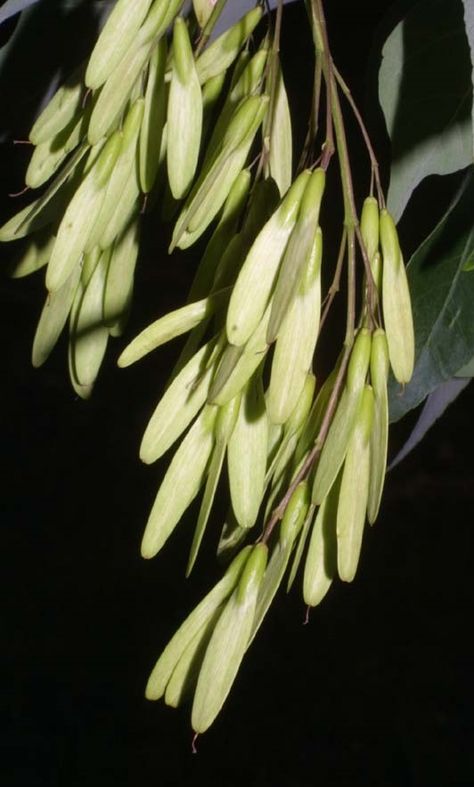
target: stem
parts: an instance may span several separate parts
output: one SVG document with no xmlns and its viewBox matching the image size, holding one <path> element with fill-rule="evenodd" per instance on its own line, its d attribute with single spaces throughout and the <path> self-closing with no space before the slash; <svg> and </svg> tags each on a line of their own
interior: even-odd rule
<svg viewBox="0 0 474 787">
<path fill-rule="evenodd" d="M 283 4 L 283 0 L 278 0 L 272 44 L 268 73 L 270 86 L 269 97 L 270 98 L 268 112 L 266 116 L 263 131 L 263 140 L 262 163 L 267 177 L 269 175 L 268 168 L 268 164 L 271 144 L 275 119 L 276 96 L 278 85 L 278 66 L 282 25 Z"/>
<path fill-rule="evenodd" d="M 373 277 L 372 270 L 359 225 L 355 229 L 357 240 L 361 252 L 365 270 L 367 294 L 367 304 L 369 315 L 369 321 L 377 325 L 381 325 L 381 317 L 380 313 L 378 291 Z"/>
<path fill-rule="evenodd" d="M 356 208 L 350 162 L 344 123 L 329 45 L 325 18 L 321 0 L 308 0 L 313 36 L 317 55 L 321 58 L 322 70 L 326 86 L 327 99 L 326 138 L 321 166 L 327 166 L 334 151 L 334 135 L 338 154 L 344 205 L 344 231 L 330 297 L 331 302 L 338 287 L 343 264 L 345 247 L 347 244 L 348 270 L 348 288 L 346 330 L 343 355 L 336 379 L 320 429 L 314 445 L 300 469 L 295 476 L 280 503 L 274 510 L 263 531 L 261 540 L 266 543 L 276 525 L 283 516 L 290 499 L 298 484 L 306 478 L 321 452 L 337 406 L 354 340 L 356 308 L 356 236 L 360 243 L 359 221 Z M 369 265 L 370 276 L 368 278 L 369 286 L 374 284 Z M 322 317 L 326 318 L 327 309 Z"/>
<path fill-rule="evenodd" d="M 347 231 L 348 268 L 348 296 L 347 309 L 346 332 L 344 343 L 346 347 L 351 348 L 354 340 L 356 301 L 356 278 L 355 269 L 356 255 L 355 228 L 351 225 Z"/>
<path fill-rule="evenodd" d="M 325 141 L 323 147 L 323 152 L 320 165 L 323 170 L 327 171 L 331 159 L 335 151 L 333 120 L 330 96 L 326 84 L 326 132 Z"/>
<path fill-rule="evenodd" d="M 331 97 L 327 72 L 328 56 L 330 61 L 329 50 L 325 26 L 320 24 L 317 13 L 314 0 L 311 0 L 309 7 L 310 18 L 316 55 L 316 62 L 320 64 L 320 68 L 325 79 L 326 87 L 326 137 L 323 146 L 323 153 L 320 166 L 325 170 L 327 170 L 331 158 L 335 151 Z"/>
<path fill-rule="evenodd" d="M 344 226 L 341 240 L 334 277 L 329 289 L 323 305 L 323 310 L 320 322 L 319 332 L 321 333 L 323 327 L 335 296 L 338 292 L 340 287 L 340 282 L 347 241 L 347 230 Z"/>
<path fill-rule="evenodd" d="M 344 227 L 333 281 L 329 290 L 320 325 L 324 324 L 333 300 L 339 288 L 346 248 L 348 285 L 346 328 L 343 355 L 336 379 L 318 435 L 312 448 L 277 507 L 273 511 L 263 530 L 261 541 L 266 544 L 273 530 L 284 514 L 292 495 L 299 483 L 307 477 L 321 452 L 335 412 L 344 380 L 354 341 L 356 310 L 356 243 L 360 248 L 366 273 L 367 301 L 369 322 L 377 324 L 378 295 L 367 254 L 360 230 L 355 200 L 350 161 L 343 117 L 339 98 L 338 85 L 345 95 L 357 120 L 368 151 L 371 164 L 371 192 L 375 181 L 380 207 L 385 205 L 380 182 L 378 164 L 365 125 L 349 90 L 333 63 L 329 46 L 322 0 L 307 0 L 316 54 L 315 86 L 313 98 L 314 106 L 319 110 L 321 79 L 321 70 L 325 80 L 327 101 L 326 112 L 326 135 L 321 162 L 321 166 L 326 169 L 336 146 L 338 154 L 344 205 Z M 305 162 L 309 148 L 314 138 L 310 134 L 317 124 L 311 116 L 301 162 Z"/>
<path fill-rule="evenodd" d="M 308 129 L 298 167 L 298 172 L 301 172 L 306 166 L 308 161 L 312 155 L 313 150 L 318 132 L 319 113 L 321 96 L 322 68 L 321 59 L 316 52 L 316 57 L 313 82 L 313 92 L 311 106 L 310 117 L 308 123 Z"/>
<path fill-rule="evenodd" d="M 195 55 L 197 57 L 206 45 L 219 18 L 223 10 L 227 0 L 216 0 L 216 3 L 212 12 L 200 35 L 197 45 Z"/>
<path fill-rule="evenodd" d="M 345 96 L 353 112 L 358 124 L 366 146 L 371 164 L 372 172 L 372 176 L 375 182 L 380 209 L 385 208 L 385 201 L 383 191 L 381 185 L 379 173 L 379 166 L 367 129 L 349 88 L 335 65 L 333 63 L 333 70 L 335 77 Z"/>
<path fill-rule="evenodd" d="M 278 505 L 273 511 L 271 516 L 264 528 L 263 533 L 260 539 L 261 543 L 267 543 L 275 527 L 282 518 L 292 495 L 299 483 L 307 477 L 320 454 L 324 444 L 339 398 L 351 352 L 351 346 L 346 345 L 337 376 L 319 432 L 314 445 L 300 469 L 292 481 L 286 493 Z"/>
<path fill-rule="evenodd" d="M 327 90 L 327 98 L 330 108 L 333 122 L 341 176 L 344 206 L 344 223 L 347 228 L 358 226 L 358 218 L 356 209 L 349 156 L 344 124 L 329 46 L 325 18 L 321 0 L 311 0 L 311 6 L 315 46 L 321 50 L 324 76 Z"/>
<path fill-rule="evenodd" d="M 344 225 L 347 231 L 348 267 L 348 292 L 347 315 L 345 343 L 346 347 L 351 347 L 354 339 L 356 291 L 355 260 L 355 234 L 359 224 L 355 201 L 351 169 L 344 123 L 328 40 L 326 23 L 322 4 L 322 0 L 311 0 L 311 7 L 314 30 L 314 38 L 317 47 L 321 47 L 323 67 L 323 72 L 326 84 L 328 105 L 330 109 L 334 130 L 338 155 L 343 195 L 344 211 Z"/>
<path fill-rule="evenodd" d="M 372 171 L 376 181 L 380 204 L 385 204 L 378 174 L 378 164 L 363 121 L 348 88 L 343 81 L 332 60 L 327 37 L 327 29 L 321 0 L 312 0 L 312 16 L 315 27 L 315 40 L 323 40 L 323 69 L 333 118 L 342 184 L 344 205 L 344 223 L 348 230 L 349 269 L 348 274 L 348 319 L 345 342 L 353 342 L 355 315 L 355 259 L 354 230 L 360 247 L 366 272 L 368 301 L 370 317 L 374 318 L 377 301 L 377 293 L 365 247 L 361 235 L 355 201 L 350 162 L 344 123 L 339 97 L 337 82 L 341 83 L 341 88 L 345 94 L 357 119 L 370 156 Z"/>
</svg>

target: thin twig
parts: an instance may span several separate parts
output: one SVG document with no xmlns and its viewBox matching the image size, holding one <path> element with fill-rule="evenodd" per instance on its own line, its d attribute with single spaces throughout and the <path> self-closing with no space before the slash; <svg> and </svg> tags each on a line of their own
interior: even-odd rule
<svg viewBox="0 0 474 787">
<path fill-rule="evenodd" d="M 348 278 L 348 296 L 347 310 L 346 333 L 344 342 L 347 347 L 351 347 L 354 341 L 356 302 L 356 279 L 355 266 L 356 256 L 355 231 L 355 227 L 349 227 L 347 234 L 347 252 L 348 264 L 347 268 Z"/>
<path fill-rule="evenodd" d="M 278 0 L 275 22 L 274 28 L 272 32 L 272 46 L 269 58 L 267 78 L 269 82 L 269 104 L 268 111 L 265 118 L 263 132 L 263 140 L 262 163 L 266 175 L 269 176 L 268 168 L 268 164 L 275 120 L 275 113 L 278 83 L 279 59 L 281 32 L 282 28 L 283 0 Z"/>
<path fill-rule="evenodd" d="M 268 541 L 274 528 L 282 518 L 293 493 L 300 482 L 306 478 L 320 455 L 337 406 L 354 340 L 356 308 L 356 242 L 360 247 L 367 277 L 367 296 L 371 318 L 374 314 L 377 302 L 377 292 L 364 243 L 361 235 L 355 201 L 350 162 L 344 123 L 338 92 L 338 83 L 345 94 L 359 123 L 371 160 L 372 170 L 379 196 L 379 203 L 383 205 L 383 197 L 378 174 L 378 164 L 360 114 L 348 90 L 333 63 L 330 52 L 322 0 L 311 0 L 310 11 L 315 48 L 321 59 L 327 97 L 326 134 L 321 166 L 327 167 L 335 145 L 338 154 L 342 184 L 344 207 L 344 230 L 339 251 L 335 274 L 321 322 L 325 321 L 332 301 L 339 287 L 346 247 L 348 284 L 346 330 L 343 356 L 319 432 L 312 449 L 293 479 L 288 489 L 266 524 L 261 539 L 264 543 Z"/>
<path fill-rule="evenodd" d="M 17 198 L 21 196 L 29 191 L 31 187 L 27 185 L 23 188 L 23 189 L 17 192 L 7 194 L 11 198 Z"/>
<path fill-rule="evenodd" d="M 344 226 L 342 234 L 334 276 L 323 304 L 323 309 L 319 329 L 320 334 L 326 320 L 333 301 L 340 288 L 340 282 L 347 243 L 347 230 Z"/>
<path fill-rule="evenodd" d="M 313 82 L 313 90 L 308 128 L 299 162 L 297 171 L 300 172 L 306 167 L 309 160 L 312 156 L 319 128 L 319 115 L 321 95 L 322 75 L 322 68 L 321 59 L 318 52 L 316 52 L 315 64 Z"/>
<path fill-rule="evenodd" d="M 369 322 L 379 326 L 381 325 L 381 320 L 380 307 L 377 286 L 374 279 L 370 262 L 360 228 L 360 226 L 356 226 L 355 231 L 365 270 L 367 295 L 366 297 L 369 316 Z"/>
<path fill-rule="evenodd" d="M 371 180 L 375 180 L 379 205 L 382 210 L 385 206 L 385 201 L 383 191 L 381 185 L 379 173 L 379 166 L 368 132 L 361 114 L 357 106 L 350 90 L 336 66 L 333 63 L 333 73 L 345 96 L 350 106 L 357 121 L 367 149 L 371 164 Z M 371 182 L 371 193 L 373 189 L 373 185 Z"/>
</svg>

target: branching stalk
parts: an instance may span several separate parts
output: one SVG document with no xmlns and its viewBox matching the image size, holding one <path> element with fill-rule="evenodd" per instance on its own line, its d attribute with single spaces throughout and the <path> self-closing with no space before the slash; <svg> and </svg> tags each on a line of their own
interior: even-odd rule
<svg viewBox="0 0 474 787">
<path fill-rule="evenodd" d="M 344 230 L 339 251 L 335 274 L 322 318 L 323 323 L 339 286 L 345 254 L 347 247 L 347 269 L 348 285 L 346 327 L 343 356 L 334 387 L 317 437 L 313 447 L 279 504 L 274 510 L 264 528 L 261 540 L 267 542 L 274 528 L 283 516 L 292 494 L 300 482 L 306 478 L 319 457 L 337 406 L 354 340 L 356 319 L 356 243 L 360 246 L 366 273 L 369 316 L 372 321 L 377 302 L 377 293 L 365 247 L 361 236 L 354 194 L 352 175 L 345 128 L 338 90 L 339 75 L 333 64 L 328 41 L 325 17 L 321 0 L 310 0 L 309 9 L 317 60 L 319 60 L 326 87 L 327 102 L 326 133 L 321 166 L 326 169 L 333 154 L 337 148 L 342 186 L 344 210 Z M 377 187 L 381 191 L 378 175 L 378 165 L 361 117 L 349 93 L 348 99 L 357 118 L 368 148 L 373 172 Z M 347 96 L 348 91 L 340 85 Z"/>
<path fill-rule="evenodd" d="M 385 207 L 385 200 L 380 180 L 378 160 L 377 160 L 368 132 L 361 114 L 356 104 L 349 88 L 334 63 L 333 68 L 334 75 L 352 110 L 358 124 L 368 152 L 372 170 L 372 176 L 375 182 L 378 201 L 381 209 Z"/>
<path fill-rule="evenodd" d="M 347 230 L 344 226 L 342 234 L 336 266 L 334 276 L 323 305 L 323 309 L 320 324 L 319 331 L 321 333 L 334 299 L 339 290 L 342 271 L 346 250 L 347 240 Z"/>
<path fill-rule="evenodd" d="M 267 543 L 275 527 L 282 518 L 293 493 L 299 484 L 309 475 L 321 452 L 335 412 L 341 391 L 352 347 L 346 344 L 336 379 L 321 426 L 313 447 L 307 457 L 297 474 L 296 474 L 284 496 L 278 505 L 273 511 L 271 516 L 264 528 L 262 535 L 260 539 L 263 543 Z"/>
<path fill-rule="evenodd" d="M 268 162 L 275 118 L 276 96 L 278 85 L 278 65 L 282 25 L 283 5 L 283 0 L 278 0 L 275 23 L 272 39 L 272 46 L 269 63 L 269 80 L 270 84 L 269 95 L 269 108 L 264 122 L 263 135 L 263 142 L 262 163 L 266 174 L 268 177 Z"/>
<path fill-rule="evenodd" d="M 312 156 L 319 128 L 319 116 L 321 96 L 322 78 L 322 68 L 321 59 L 318 52 L 316 52 L 315 64 L 313 82 L 313 93 L 311 103 L 311 109 L 308 124 L 308 128 L 298 168 L 299 173 L 306 167 L 308 162 Z"/>
</svg>

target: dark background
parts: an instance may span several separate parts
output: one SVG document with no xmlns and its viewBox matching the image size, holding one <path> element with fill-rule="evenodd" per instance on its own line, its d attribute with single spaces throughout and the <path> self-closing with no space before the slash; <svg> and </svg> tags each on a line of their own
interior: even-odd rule
<svg viewBox="0 0 474 787">
<path fill-rule="evenodd" d="M 166 462 L 146 469 L 137 458 L 140 437 L 178 350 L 166 347 L 129 370 L 118 371 L 114 363 L 125 342 L 159 314 L 181 303 L 195 264 L 187 254 L 170 264 L 159 223 L 149 216 L 137 281 L 135 305 L 126 337 L 111 345 L 92 399 L 87 404 L 76 398 L 67 380 L 65 339 L 42 370 L 34 371 L 29 362 L 32 339 L 44 296 L 42 274 L 19 281 L 0 279 L 0 308 L 3 376 L 0 411 L 4 604 L 2 691 L 1 783 L 8 787 L 136 787 L 148 784 L 177 785 L 192 783 L 284 787 L 372 787 L 471 787 L 474 782 L 471 625 L 473 612 L 474 498 L 470 449 L 473 441 L 472 390 L 467 389 L 414 453 L 389 475 L 380 520 L 366 535 L 358 574 L 351 586 L 337 583 L 305 627 L 300 590 L 279 597 L 242 667 L 225 709 L 209 732 L 198 741 L 198 754 L 192 756 L 188 709 L 176 711 L 144 701 L 144 685 L 152 665 L 180 621 L 219 575 L 211 550 L 221 524 L 217 515 L 202 561 L 190 581 L 182 577 L 196 510 L 192 509 L 159 557 L 147 563 L 138 556 L 143 526 Z M 66 71 L 88 53 L 94 27 L 87 4 L 60 19 L 57 4 L 44 2 L 0 77 L 4 139 L 1 149 L 3 216 L 15 209 L 5 193 L 20 189 L 28 152 L 10 141 L 27 135 L 33 111 L 58 63 Z M 362 106 L 366 98 L 365 74 L 377 29 L 389 3 L 326 3 L 334 55 Z M 299 4 L 286 11 L 283 50 L 295 113 L 303 117 L 309 82 L 311 49 Z M 430 218 L 420 207 L 403 229 L 406 244 L 413 247 Z M 447 188 L 432 180 L 416 204 L 431 194 L 433 211 L 440 211 L 448 196 Z M 371 128 L 385 157 L 388 149 L 377 114 L 371 113 Z M 393 449 L 401 443 L 411 424 L 394 428 Z M 6 263 L 11 249 L 1 249 Z"/>
</svg>

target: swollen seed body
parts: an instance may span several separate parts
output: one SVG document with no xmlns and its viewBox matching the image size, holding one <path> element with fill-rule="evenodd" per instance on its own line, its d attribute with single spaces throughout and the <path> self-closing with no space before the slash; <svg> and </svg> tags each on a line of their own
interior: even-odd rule
<svg viewBox="0 0 474 787">
<path fill-rule="evenodd" d="M 348 582 L 352 581 L 356 572 L 360 553 L 368 500 L 370 469 L 370 436 L 373 422 L 374 400 L 372 388 L 367 384 L 362 394 L 360 405 L 356 416 L 355 425 L 349 442 L 342 475 L 337 513 L 337 554 L 338 572 L 341 579 Z"/>
<path fill-rule="evenodd" d="M 182 18 L 176 18 L 173 37 L 174 62 L 169 95 L 167 116 L 168 130 L 167 159 L 169 185 L 175 199 L 180 199 L 186 194 L 194 178 L 198 160 L 201 138 L 203 114 L 202 95 L 186 24 Z"/>
<path fill-rule="evenodd" d="M 206 651 L 200 671 L 192 708 L 192 728 L 199 733 L 204 732 L 214 721 L 230 691 L 247 648 L 254 620 L 259 588 L 264 575 L 268 553 L 267 546 L 258 543 L 252 550 L 241 575 L 238 586 L 228 601 L 217 623 Z"/>
<path fill-rule="evenodd" d="M 413 320 L 410 295 L 406 271 L 398 239 L 398 234 L 392 217 L 387 210 L 382 210 L 380 216 L 380 238 L 383 262 L 382 275 L 382 297 L 383 313 L 391 366 L 395 377 L 402 384 L 408 383 L 413 373 L 415 349 Z"/>
<path fill-rule="evenodd" d="M 141 553 L 144 558 L 152 558 L 158 553 L 182 517 L 185 511 L 196 496 L 204 483 L 209 459 L 214 445 L 213 427 L 217 408 L 206 407 L 196 420 L 177 450 L 161 484 L 147 523 L 141 546 Z"/>
<path fill-rule="evenodd" d="M 201 84 L 226 70 L 238 55 L 245 42 L 257 25 L 263 14 L 263 9 L 259 7 L 251 10 L 234 25 L 207 47 L 199 57 L 196 64 L 199 77 Z"/>
<path fill-rule="evenodd" d="M 360 227 L 369 262 L 371 262 L 378 249 L 379 241 L 379 212 L 377 200 L 373 197 L 367 197 L 364 201 L 361 216 Z"/>
<path fill-rule="evenodd" d="M 299 205 L 310 176 L 310 172 L 304 171 L 295 181 L 279 207 L 258 235 L 242 267 L 232 293 L 227 314 L 226 329 L 229 342 L 236 345 L 243 345 L 257 328 L 262 319 L 278 274 L 279 266 L 291 234 L 297 220 Z"/>
<path fill-rule="evenodd" d="M 264 490 L 268 437 L 268 425 L 261 377 L 258 373 L 249 381 L 241 398 L 238 416 L 228 444 L 228 459 L 229 481 L 233 510 L 240 527 L 251 528 L 256 520 Z"/>
<path fill-rule="evenodd" d="M 86 73 L 85 81 L 88 88 L 96 89 L 103 85 L 129 51 L 138 31 L 148 12 L 153 0 L 134 0 L 133 5 L 127 0 L 118 0 L 115 5 L 98 39 L 90 58 Z"/>
<path fill-rule="evenodd" d="M 168 683 L 181 656 L 189 644 L 202 628 L 214 615 L 221 605 L 229 596 L 236 586 L 251 550 L 250 546 L 242 549 L 230 565 L 224 576 L 218 583 L 203 599 L 185 620 L 167 645 L 157 662 L 149 678 L 146 689 L 146 697 L 150 700 L 156 700 L 163 696 Z"/>
</svg>

